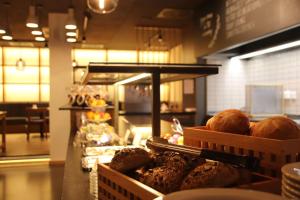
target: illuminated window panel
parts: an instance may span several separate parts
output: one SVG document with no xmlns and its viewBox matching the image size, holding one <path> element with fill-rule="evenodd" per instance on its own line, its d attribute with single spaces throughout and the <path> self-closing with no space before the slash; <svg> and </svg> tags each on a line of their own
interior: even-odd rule
<svg viewBox="0 0 300 200">
<path fill-rule="evenodd" d="M 5 83 L 20 83 L 24 84 L 33 83 L 39 83 L 39 68 L 35 67 L 30 67 L 26 66 L 23 70 L 19 70 L 15 67 L 4 67 L 5 79 Z"/>
<path fill-rule="evenodd" d="M 44 102 L 48 102 L 50 97 L 50 85 L 48 84 L 42 84 L 41 87 L 41 92 L 40 90 L 41 94 L 41 101 Z"/>
<path fill-rule="evenodd" d="M 136 51 L 129 51 L 113 50 L 108 50 L 108 56 L 107 61 L 110 62 L 123 62 L 136 63 L 137 61 L 137 55 Z"/>
<path fill-rule="evenodd" d="M 0 88 L 0 102 L 3 102 L 3 85 L 1 85 Z"/>
<path fill-rule="evenodd" d="M 51 81 L 49 80 L 50 76 L 49 74 L 50 72 L 49 73 L 50 68 L 48 67 L 42 67 L 40 68 L 41 72 L 41 83 L 48 83 Z"/>
<path fill-rule="evenodd" d="M 142 63 L 168 63 L 169 57 L 169 52 L 165 51 L 140 51 L 139 54 L 139 62 Z"/>
<path fill-rule="evenodd" d="M 42 48 L 41 47 L 40 52 L 41 66 L 48 66 L 50 65 L 49 58 L 49 49 L 47 48 Z"/>
<path fill-rule="evenodd" d="M 0 46 L 0 67 L 2 64 L 2 48 Z"/>
<path fill-rule="evenodd" d="M 38 48 L 19 48 L 9 47 L 5 47 L 3 48 L 4 56 L 4 63 L 2 64 L 6 65 L 15 66 L 18 59 L 21 58 L 22 58 L 25 63 L 26 66 L 38 66 L 39 64 L 39 52 Z"/>
<path fill-rule="evenodd" d="M 104 50 L 94 50 L 80 49 L 76 49 L 74 50 L 73 51 L 73 59 L 75 59 L 77 63 L 77 65 L 81 66 L 85 66 L 89 64 L 89 62 L 106 62 L 106 51 Z"/>
<path fill-rule="evenodd" d="M 0 66 L 0 83 L 3 83 L 3 77 L 2 74 L 3 76 L 2 72 L 3 74 L 2 66 Z"/>
<path fill-rule="evenodd" d="M 21 84 L 6 84 L 4 85 L 5 93 L 5 101 L 8 102 L 38 102 L 39 100 L 39 85 L 37 84 L 27 84 L 29 85 Z"/>
</svg>

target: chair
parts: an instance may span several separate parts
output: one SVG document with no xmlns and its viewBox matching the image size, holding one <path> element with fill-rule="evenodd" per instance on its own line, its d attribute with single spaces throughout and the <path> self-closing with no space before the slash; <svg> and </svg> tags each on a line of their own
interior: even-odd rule
<svg viewBox="0 0 300 200">
<path fill-rule="evenodd" d="M 27 117 L 26 121 L 27 123 L 26 127 L 27 135 L 27 140 L 31 139 L 30 138 L 30 132 L 32 131 L 32 127 L 38 125 L 39 127 L 40 134 L 41 138 L 44 138 L 44 134 L 46 134 L 47 127 L 48 125 L 48 121 L 47 117 L 49 112 L 48 109 L 49 108 L 43 108 L 39 107 L 41 108 L 26 108 Z"/>
</svg>

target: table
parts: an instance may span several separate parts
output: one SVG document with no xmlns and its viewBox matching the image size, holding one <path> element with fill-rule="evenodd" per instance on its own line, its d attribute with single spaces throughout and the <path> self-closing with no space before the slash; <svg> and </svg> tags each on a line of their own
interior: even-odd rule
<svg viewBox="0 0 300 200">
<path fill-rule="evenodd" d="M 2 142 L 1 146 L 2 152 L 6 152 L 6 130 L 5 132 L 6 128 L 6 116 L 7 112 L 5 111 L 0 111 L 0 117 L 2 128 L 2 133 L 1 131 L 2 137 Z"/>
</svg>

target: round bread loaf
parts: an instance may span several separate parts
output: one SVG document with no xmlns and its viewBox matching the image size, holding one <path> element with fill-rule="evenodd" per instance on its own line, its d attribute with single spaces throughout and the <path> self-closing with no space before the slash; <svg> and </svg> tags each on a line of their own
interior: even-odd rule
<svg viewBox="0 0 300 200">
<path fill-rule="evenodd" d="M 245 114 L 238 110 L 234 109 L 230 109 L 221 112 L 216 115 L 210 119 L 209 119 L 207 123 L 207 127 L 208 129 L 216 131 L 233 133 L 240 134 L 248 134 L 249 132 L 249 119 Z"/>
<path fill-rule="evenodd" d="M 116 153 L 113 158 L 110 164 L 110 166 L 111 168 L 121 172 L 128 172 L 128 171 L 136 169 L 145 165 L 152 161 L 151 160 L 149 153 L 143 149 L 139 148 L 125 148 Z"/>
<path fill-rule="evenodd" d="M 238 170 L 229 165 L 219 162 L 207 162 L 207 163 L 200 165 L 190 172 L 183 181 L 180 188 L 182 190 L 211 187 L 224 187 L 229 186 L 234 184 L 238 181 L 239 177 L 239 173 Z"/>
<path fill-rule="evenodd" d="M 149 170 L 142 175 L 139 180 L 141 182 L 165 194 L 173 192 L 179 189 L 181 183 L 184 177 L 184 171 L 180 169 L 172 168 L 174 167 L 160 166 L 162 167 L 157 167 Z"/>
<path fill-rule="evenodd" d="M 251 128 L 251 135 L 257 137 L 261 137 L 275 139 L 283 140 L 290 139 L 295 139 L 300 137 L 300 130 L 298 125 L 292 120 L 286 117 L 278 116 L 276 117 L 272 117 L 261 121 L 257 123 L 253 126 Z"/>
</svg>

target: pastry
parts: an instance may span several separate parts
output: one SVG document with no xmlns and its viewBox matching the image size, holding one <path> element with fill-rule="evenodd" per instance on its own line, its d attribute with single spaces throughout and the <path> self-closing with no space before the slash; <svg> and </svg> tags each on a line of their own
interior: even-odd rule
<svg viewBox="0 0 300 200">
<path fill-rule="evenodd" d="M 219 162 L 207 162 L 207 163 L 200 165 L 193 170 L 186 176 L 181 185 L 180 189 L 182 190 L 198 188 L 217 187 L 223 187 L 230 186 L 237 182 L 239 178 L 239 174 L 238 170 L 237 170 L 230 165 Z"/>
<path fill-rule="evenodd" d="M 147 164 L 152 161 L 151 160 L 149 153 L 143 149 L 139 148 L 125 148 L 116 153 L 113 158 L 110 164 L 110 166 L 111 168 L 121 172 L 127 172 L 131 170 L 134 170 Z"/>
</svg>

